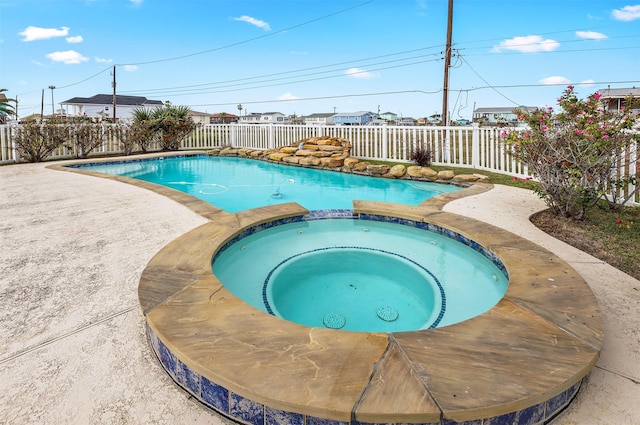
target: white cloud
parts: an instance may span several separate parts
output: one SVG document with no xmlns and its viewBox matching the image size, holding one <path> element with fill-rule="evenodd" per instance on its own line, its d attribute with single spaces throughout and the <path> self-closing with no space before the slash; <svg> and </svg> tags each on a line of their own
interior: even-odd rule
<svg viewBox="0 0 640 425">
<path fill-rule="evenodd" d="M 542 79 L 539 81 L 541 84 L 548 85 L 569 84 L 571 83 L 571 81 L 565 77 L 559 76 L 551 76 Z"/>
<path fill-rule="evenodd" d="M 96 63 L 110 63 L 114 60 L 110 59 L 98 57 L 95 57 L 94 59 Z"/>
<path fill-rule="evenodd" d="M 620 9 L 614 9 L 612 12 L 612 17 L 617 20 L 624 21 L 631 21 L 635 20 L 640 19 L 640 4 L 631 6 L 632 5 L 625 6 Z"/>
<path fill-rule="evenodd" d="M 124 65 L 124 70 L 128 72 L 134 72 L 138 70 L 139 68 L 138 66 L 134 65 Z"/>
<path fill-rule="evenodd" d="M 517 36 L 513 38 L 502 41 L 499 45 L 494 46 L 493 50 L 497 52 L 501 52 L 504 50 L 510 50 L 525 53 L 548 52 L 557 49 L 560 45 L 560 43 L 551 39 L 544 39 L 538 35 L 529 35 L 527 36 Z"/>
<path fill-rule="evenodd" d="M 130 0 L 131 3 L 135 6 L 140 6 L 143 2 L 145 0 Z"/>
<path fill-rule="evenodd" d="M 377 74 L 372 73 L 368 71 L 358 68 L 353 67 L 355 68 L 350 68 L 345 71 L 345 74 L 350 77 L 362 79 L 369 79 L 377 76 Z"/>
<path fill-rule="evenodd" d="M 69 29 L 68 27 L 61 27 L 60 29 L 50 28 L 45 28 L 30 26 L 26 27 L 28 28 L 17 34 L 25 37 L 20 41 L 28 42 L 37 40 L 41 40 L 48 39 L 56 37 L 64 37 L 68 35 Z"/>
<path fill-rule="evenodd" d="M 595 83 L 595 81 L 591 79 L 587 79 L 589 80 L 585 80 L 579 83 L 582 86 L 593 86 Z"/>
<path fill-rule="evenodd" d="M 598 32 L 590 31 L 576 31 L 576 36 L 583 39 L 596 40 L 601 40 L 609 38 L 604 34 Z"/>
<path fill-rule="evenodd" d="M 286 93 L 285 93 L 279 97 L 278 96 L 278 100 L 297 100 L 300 98 L 288 92 Z"/>
<path fill-rule="evenodd" d="M 65 64 L 79 64 L 85 62 L 89 60 L 88 58 L 83 56 L 79 53 L 73 50 L 69 50 L 65 51 L 59 51 L 47 54 L 46 57 L 55 62 L 61 62 Z"/>
<path fill-rule="evenodd" d="M 70 36 L 72 37 L 67 37 L 66 40 L 69 43 L 79 43 L 83 42 L 83 37 L 81 36 Z"/>
<path fill-rule="evenodd" d="M 268 23 L 258 19 L 249 16 L 243 15 L 243 16 L 236 18 L 231 18 L 236 21 L 246 22 L 250 24 L 268 31 L 271 29 Z"/>
</svg>

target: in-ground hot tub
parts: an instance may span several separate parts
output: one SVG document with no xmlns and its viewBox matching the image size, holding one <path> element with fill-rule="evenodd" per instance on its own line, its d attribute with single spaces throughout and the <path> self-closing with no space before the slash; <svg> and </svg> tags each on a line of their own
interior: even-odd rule
<svg viewBox="0 0 640 425">
<path fill-rule="evenodd" d="M 464 424 L 500 423 L 539 424 L 554 418 L 574 397 L 598 358 L 602 342 L 602 324 L 596 300 L 584 281 L 572 268 L 549 252 L 510 233 L 476 221 L 451 215 L 426 206 L 413 208 L 366 202 L 354 202 L 354 215 L 370 214 L 418 227 L 425 223 L 442 229 L 442 234 L 477 250 L 484 250 L 503 264 L 510 281 L 507 291 L 497 304 L 476 317 L 445 327 L 404 332 L 346 332 L 327 327 L 306 327 L 264 312 L 233 295 L 212 272 L 211 263 L 216 253 L 265 226 L 297 220 L 308 212 L 294 204 L 252 210 L 232 215 L 223 215 L 174 241 L 154 257 L 142 275 L 139 292 L 153 350 L 174 380 L 206 405 L 235 420 L 258 425 L 275 423 L 290 424 L 385 423 Z"/>
<path fill-rule="evenodd" d="M 321 210 L 295 221 L 266 223 L 258 230 L 251 228 L 244 232 L 218 252 L 213 262 L 213 271 L 225 287 L 242 300 L 263 311 L 306 326 L 366 332 L 397 332 L 432 328 L 449 325 L 469 319 L 490 309 L 501 299 L 507 289 L 508 279 L 504 266 L 497 257 L 477 244 L 463 243 L 444 229 L 427 223 L 400 224 L 396 219 L 382 216 L 354 215 L 349 211 L 331 211 L 328 218 Z"/>
</svg>

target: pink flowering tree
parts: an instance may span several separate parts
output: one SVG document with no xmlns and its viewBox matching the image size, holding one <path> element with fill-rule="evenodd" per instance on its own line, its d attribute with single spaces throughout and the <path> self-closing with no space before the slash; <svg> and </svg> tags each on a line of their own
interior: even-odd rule
<svg viewBox="0 0 640 425">
<path fill-rule="evenodd" d="M 573 86 L 569 86 L 557 101 L 560 109 L 557 113 L 552 107 L 531 112 L 516 109 L 518 120 L 527 124 L 527 129 L 503 131 L 504 141 L 512 154 L 529 167 L 540 183 L 538 194 L 554 211 L 564 216 L 582 220 L 588 210 L 620 183 L 615 171 L 621 167 L 619 154 L 632 148 L 632 139 L 638 135 L 631 131 L 638 117 L 629 112 L 632 99 L 626 101 L 627 109 L 609 111 L 599 102 L 600 95 L 596 93 L 585 99 L 578 99 Z"/>
</svg>

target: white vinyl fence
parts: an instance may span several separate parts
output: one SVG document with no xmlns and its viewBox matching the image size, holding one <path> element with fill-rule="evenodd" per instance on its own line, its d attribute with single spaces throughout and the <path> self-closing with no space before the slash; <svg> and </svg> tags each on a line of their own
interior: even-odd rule
<svg viewBox="0 0 640 425">
<path fill-rule="evenodd" d="M 500 135 L 503 129 L 492 127 L 480 127 L 476 124 L 469 126 L 435 126 L 431 127 L 415 126 L 330 126 L 259 124 L 214 124 L 199 126 L 182 144 L 183 150 L 202 150 L 225 146 L 263 150 L 292 145 L 305 138 L 324 136 L 345 138 L 351 142 L 351 155 L 360 159 L 410 163 L 411 153 L 418 147 L 431 149 L 433 165 L 449 165 L 453 167 L 466 167 L 510 175 L 519 178 L 530 177 L 527 168 L 508 153 Z M 623 199 L 636 188 L 632 181 L 640 174 L 637 141 L 635 146 L 620 155 L 617 177 L 627 177 L 630 181 L 619 189 L 619 198 Z M 0 125 L 0 164 L 20 162 L 11 137 L 19 127 L 15 125 Z M 127 135 L 115 127 L 106 131 L 102 146 L 92 152 L 91 156 L 116 155 L 124 153 L 120 140 Z M 75 158 L 77 154 L 72 146 L 62 146 L 52 153 L 48 159 L 64 159 Z M 630 203 L 640 205 L 640 194 L 636 194 Z M 151 146 L 149 150 L 157 150 L 157 146 Z"/>
</svg>

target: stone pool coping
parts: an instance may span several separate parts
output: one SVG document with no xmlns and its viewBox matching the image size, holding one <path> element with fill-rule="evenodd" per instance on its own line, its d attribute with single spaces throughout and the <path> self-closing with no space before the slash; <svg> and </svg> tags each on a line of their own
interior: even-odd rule
<svg viewBox="0 0 640 425">
<path fill-rule="evenodd" d="M 211 273 L 211 261 L 217 249 L 247 226 L 306 213 L 306 209 L 291 203 L 230 214 L 180 192 L 131 179 L 92 173 L 98 176 L 124 181 L 164 194 L 212 220 L 168 244 L 150 261 L 140 280 L 139 295 L 155 351 L 175 380 L 211 406 L 236 419 L 247 422 L 259 421 L 255 416 L 248 417 L 246 406 L 265 415 L 279 416 L 288 411 L 307 416 L 307 422 L 321 418 L 342 422 L 403 422 L 440 423 L 443 418 L 459 422 L 483 418 L 514 418 L 520 423 L 540 423 L 570 399 L 594 365 L 601 351 L 603 334 L 602 318 L 596 300 L 584 280 L 566 263 L 543 248 L 510 233 L 481 222 L 441 211 L 442 206 L 451 200 L 489 190 L 489 185 L 477 184 L 470 188 L 434 198 L 417 207 L 369 202 L 354 202 L 354 212 L 382 215 L 432 223 L 464 234 L 497 254 L 507 268 L 511 283 L 504 298 L 490 311 L 471 320 L 443 328 L 403 333 L 357 333 L 303 327 L 260 312 L 231 295 Z"/>
</svg>

